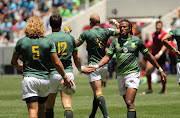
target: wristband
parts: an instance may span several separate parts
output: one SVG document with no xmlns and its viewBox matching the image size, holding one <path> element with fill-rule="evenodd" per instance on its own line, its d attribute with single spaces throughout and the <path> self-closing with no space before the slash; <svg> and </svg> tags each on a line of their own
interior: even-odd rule
<svg viewBox="0 0 180 118">
<path fill-rule="evenodd" d="M 96 68 L 97 70 L 99 67 L 97 64 L 93 66 Z"/>
<path fill-rule="evenodd" d="M 63 78 L 65 81 L 67 79 L 67 75 L 66 74 Z"/>
<path fill-rule="evenodd" d="M 112 19 L 112 22 L 115 24 L 118 22 L 114 19 Z"/>
<path fill-rule="evenodd" d="M 173 48 L 172 51 L 176 53 L 177 49 L 176 51 L 176 48 Z"/>
<path fill-rule="evenodd" d="M 160 50 L 158 54 L 161 56 L 163 53 L 164 52 Z"/>
<path fill-rule="evenodd" d="M 77 69 L 81 72 L 82 72 L 84 67 L 85 66 L 80 66 L 82 67 Z"/>
<path fill-rule="evenodd" d="M 163 72 L 163 70 L 160 66 L 158 70 L 159 72 Z"/>
</svg>

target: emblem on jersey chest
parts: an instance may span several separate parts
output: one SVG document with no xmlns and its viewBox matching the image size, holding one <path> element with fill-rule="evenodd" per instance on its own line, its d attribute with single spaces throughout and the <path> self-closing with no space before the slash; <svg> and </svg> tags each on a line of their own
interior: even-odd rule
<svg viewBox="0 0 180 118">
<path fill-rule="evenodd" d="M 134 48 L 136 47 L 135 43 L 131 43 L 131 47 Z"/>
<path fill-rule="evenodd" d="M 124 47 L 126 48 L 123 48 L 123 52 L 126 53 L 128 52 L 128 48 Z"/>
</svg>

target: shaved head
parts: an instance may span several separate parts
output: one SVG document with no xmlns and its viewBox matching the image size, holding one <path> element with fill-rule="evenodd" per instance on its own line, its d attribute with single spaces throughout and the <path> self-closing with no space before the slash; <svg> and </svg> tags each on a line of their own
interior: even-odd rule
<svg viewBox="0 0 180 118">
<path fill-rule="evenodd" d="M 95 14 L 91 14 L 90 16 L 90 20 L 93 26 L 94 25 L 99 25 L 100 23 L 100 19 L 99 15 Z"/>
</svg>

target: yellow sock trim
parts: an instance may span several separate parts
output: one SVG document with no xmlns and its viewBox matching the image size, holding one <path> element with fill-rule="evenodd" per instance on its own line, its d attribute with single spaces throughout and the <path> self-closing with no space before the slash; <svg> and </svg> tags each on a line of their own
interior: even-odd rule
<svg viewBox="0 0 180 118">
<path fill-rule="evenodd" d="M 133 108 L 129 108 L 128 111 L 135 111 L 135 109 Z"/>
<path fill-rule="evenodd" d="M 99 94 L 98 96 L 97 94 L 97 99 L 102 96 L 103 96 L 103 94 Z"/>
<path fill-rule="evenodd" d="M 70 107 L 66 107 L 64 110 L 64 111 L 68 110 L 72 111 L 74 110 Z"/>
</svg>

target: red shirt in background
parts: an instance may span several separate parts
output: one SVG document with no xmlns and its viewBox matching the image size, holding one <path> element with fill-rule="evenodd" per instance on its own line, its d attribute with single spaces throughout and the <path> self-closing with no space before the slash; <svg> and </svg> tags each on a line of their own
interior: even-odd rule
<svg viewBox="0 0 180 118">
<path fill-rule="evenodd" d="M 162 37 L 167 33 L 163 30 L 160 30 L 162 31 L 158 34 L 157 35 L 156 31 L 152 33 L 153 43 L 152 53 L 155 54 L 157 54 L 161 49 L 163 45 L 161 41 Z M 166 52 L 164 52 L 163 55 L 164 57 L 166 54 Z"/>
<path fill-rule="evenodd" d="M 151 49 L 153 41 L 151 40 L 143 40 L 144 43 L 147 48 L 148 48 L 149 52 L 151 52 Z"/>
</svg>

